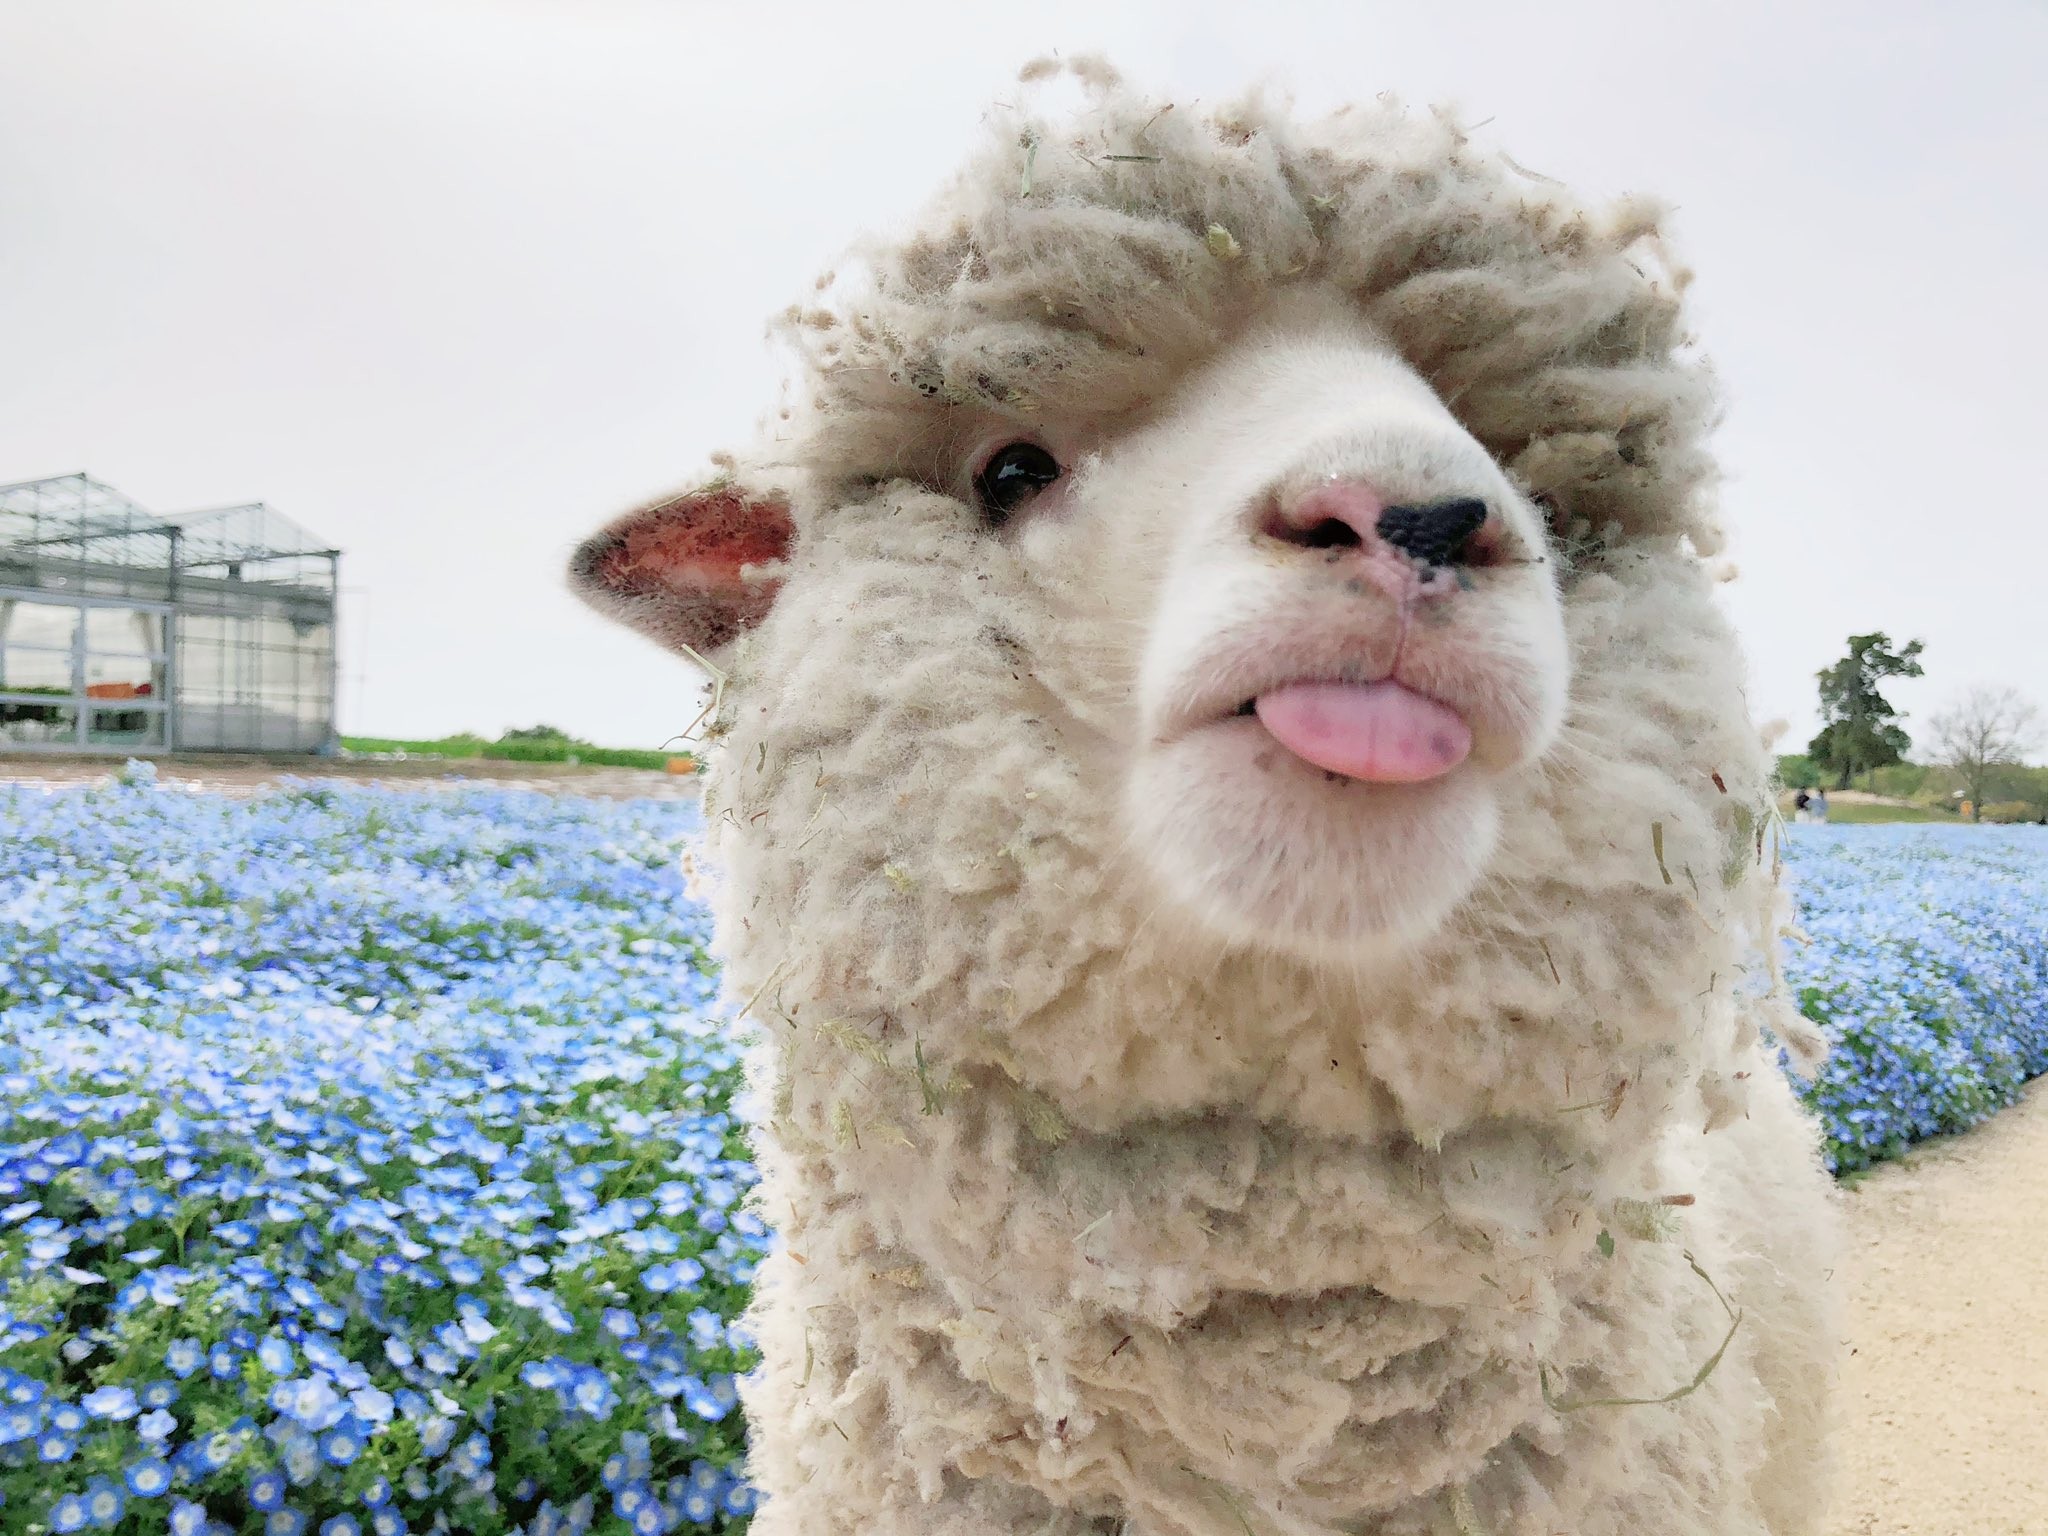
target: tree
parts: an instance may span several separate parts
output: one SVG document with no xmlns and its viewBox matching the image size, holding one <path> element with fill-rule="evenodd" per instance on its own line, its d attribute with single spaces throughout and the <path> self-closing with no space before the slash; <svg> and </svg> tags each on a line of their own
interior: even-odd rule
<svg viewBox="0 0 2048 1536">
<path fill-rule="evenodd" d="M 1892 677 L 1920 677 L 1924 673 L 1917 659 L 1925 645 L 1916 639 L 1894 652 L 1888 634 L 1877 632 L 1849 637 L 1848 656 L 1817 674 L 1824 727 L 1809 746 L 1808 756 L 1837 775 L 1837 788 L 1847 788 L 1856 771 L 1899 762 L 1910 745 L 1910 737 L 1897 722 L 1900 716 L 1878 690 L 1878 684 Z"/>
<path fill-rule="evenodd" d="M 1777 757 L 1780 782 L 1788 789 L 1811 789 L 1819 787 L 1822 778 L 1815 763 L 1805 754 L 1788 754 Z"/>
<path fill-rule="evenodd" d="M 1956 774 L 1972 806 L 1972 820 L 1979 818 L 1998 769 L 2019 765 L 2023 755 L 2037 740 L 2039 717 L 2035 707 L 2012 688 L 1974 688 L 1930 722 L 1936 759 Z"/>
<path fill-rule="evenodd" d="M 539 724 L 534 726 L 506 730 L 500 739 L 504 742 L 561 742 L 576 745 L 585 745 L 565 731 L 549 724 Z"/>
</svg>

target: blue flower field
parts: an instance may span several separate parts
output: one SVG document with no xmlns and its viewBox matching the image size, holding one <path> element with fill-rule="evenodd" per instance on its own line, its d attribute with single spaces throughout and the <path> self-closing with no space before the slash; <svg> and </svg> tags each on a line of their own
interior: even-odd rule
<svg viewBox="0 0 2048 1536">
<path fill-rule="evenodd" d="M 96 1530 L 395 1536 L 407 1531 L 732 1531 L 744 1528 L 753 1492 L 733 1471 L 743 1444 L 733 1380 L 752 1358 L 735 1325 L 765 1230 L 743 1204 L 752 1175 L 730 1112 L 736 1055 L 712 1021 L 702 915 L 684 898 L 676 853 L 698 824 L 694 805 L 592 801 L 483 789 L 439 794 L 304 784 L 251 800 L 159 789 L 134 768 L 129 783 L 55 793 L 0 787 L 0 1533 Z"/>
<path fill-rule="evenodd" d="M 404 1532 L 739 1532 L 752 1509 L 734 1381 L 753 1359 L 736 1321 L 767 1233 L 745 1204 L 752 1175 L 731 1107 L 739 1066 L 714 1009 L 702 914 L 685 895 L 677 857 L 700 827 L 690 804 L 592 801 L 482 788 L 423 792 L 298 782 L 250 799 L 159 788 L 140 764 L 98 789 L 0 789 L 0 1535 L 80 1531 L 397 1536 Z M 1797 828 L 1788 837 L 1807 941 L 1789 959 L 1804 1006 L 1839 1043 L 1811 1093 L 1844 1171 L 1989 1114 L 2048 1065 L 2048 838 L 2039 829 Z"/>
<path fill-rule="evenodd" d="M 1825 1028 L 1834 1046 L 1808 1094 L 1822 1121 L 1829 1155 L 1838 1173 L 1860 1169 L 1927 1136 L 1966 1129 L 2017 1098 L 2024 1081 L 2048 1070 L 2048 829 L 2035 826 L 1991 827 L 1894 825 L 1788 827 L 1790 867 L 1801 925 L 1811 942 L 1791 945 L 1786 969 L 1805 1013 Z"/>
</svg>

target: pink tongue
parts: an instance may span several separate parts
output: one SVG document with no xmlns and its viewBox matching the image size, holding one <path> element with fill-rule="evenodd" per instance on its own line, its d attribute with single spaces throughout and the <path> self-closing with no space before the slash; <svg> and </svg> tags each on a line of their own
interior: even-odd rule
<svg viewBox="0 0 2048 1536">
<path fill-rule="evenodd" d="M 1447 773 L 1465 759 L 1471 744 L 1469 725 L 1449 707 L 1390 681 L 1367 684 L 1307 683 L 1285 686 L 1257 697 L 1256 714 L 1270 734 L 1295 755 L 1320 768 L 1360 780 L 1389 783 L 1424 781 Z"/>
</svg>

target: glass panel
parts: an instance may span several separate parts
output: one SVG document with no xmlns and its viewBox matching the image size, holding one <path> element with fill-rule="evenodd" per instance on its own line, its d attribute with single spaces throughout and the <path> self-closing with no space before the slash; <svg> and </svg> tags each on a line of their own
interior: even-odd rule
<svg viewBox="0 0 2048 1536">
<path fill-rule="evenodd" d="M 164 670 L 162 663 L 142 656 L 116 657 L 89 654 L 85 660 L 87 696 L 94 699 L 159 699 L 163 696 Z"/>
<path fill-rule="evenodd" d="M 192 645 L 219 645 L 225 639 L 227 620 L 219 615 L 181 613 L 177 631 L 181 644 Z"/>
<path fill-rule="evenodd" d="M 196 710 L 181 703 L 179 726 L 179 744 L 182 749 L 201 750 L 222 748 L 230 745 L 225 714 L 218 705 L 210 704 Z"/>
<path fill-rule="evenodd" d="M 161 652 L 163 648 L 162 619 L 160 614 L 130 609 L 95 607 L 85 610 L 88 651 L 129 654 L 148 654 Z"/>
<path fill-rule="evenodd" d="M 76 607 L 9 599 L 0 601 L 0 643 L 12 646 L 33 646 L 68 650 L 74 645 L 80 610 Z"/>
<path fill-rule="evenodd" d="M 98 746 L 162 746 L 164 739 L 164 714 L 159 710 L 94 708 L 89 711 L 88 728 L 88 744 Z"/>
<path fill-rule="evenodd" d="M 0 651 L 0 691 L 53 691 L 68 695 L 73 691 L 72 656 L 69 652 L 30 650 L 9 647 Z"/>
<path fill-rule="evenodd" d="M 302 679 L 309 676 L 311 669 L 307 667 L 295 649 L 267 649 L 260 653 L 260 685 L 267 695 L 282 694 L 287 697 L 296 691 Z"/>
<path fill-rule="evenodd" d="M 75 744 L 77 735 L 77 714 L 70 704 L 32 704 L 0 702 L 0 743 L 14 745 Z"/>
<path fill-rule="evenodd" d="M 213 703 L 228 698 L 230 675 L 227 668 L 232 655 L 223 644 L 225 621 L 216 618 L 182 620 L 178 628 L 179 697 L 184 703 Z"/>
</svg>

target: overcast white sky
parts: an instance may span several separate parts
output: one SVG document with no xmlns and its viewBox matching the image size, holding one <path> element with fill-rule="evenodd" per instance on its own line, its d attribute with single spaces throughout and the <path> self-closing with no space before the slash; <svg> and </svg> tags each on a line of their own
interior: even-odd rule
<svg viewBox="0 0 2048 1536">
<path fill-rule="evenodd" d="M 1813 730 L 1813 674 L 1862 629 L 1926 639 L 1928 678 L 1894 694 L 1918 719 L 1973 682 L 2012 683 L 2048 706 L 2048 521 L 2037 458 L 2048 413 L 2048 9 L 2033 3 L 1393 3 L 718 4 L 609 0 L 0 0 L 0 482 L 85 469 L 158 511 L 263 499 L 346 549 L 344 730 L 413 736 L 550 721 L 611 745 L 655 745 L 694 714 L 689 671 L 568 599 L 558 573 L 577 537 L 636 498 L 692 479 L 713 449 L 744 438 L 779 373 L 762 328 L 855 233 L 913 209 L 967 146 L 981 110 L 1033 53 L 1101 47 L 1143 83 L 1191 99 L 1277 75 L 1314 108 L 1381 91 L 1453 103 L 1520 161 L 1597 194 L 1651 189 L 1676 202 L 1704 339 L 1725 378 L 1732 410 L 1721 440 L 1740 581 L 1726 592 L 1750 652 L 1757 712 Z"/>
</svg>

